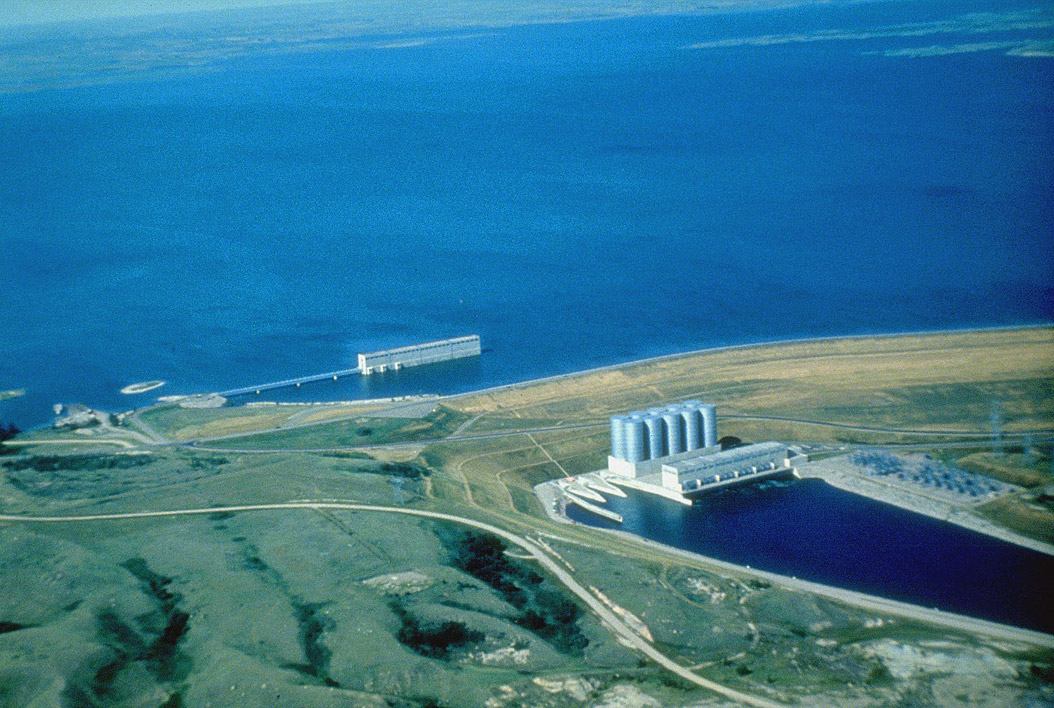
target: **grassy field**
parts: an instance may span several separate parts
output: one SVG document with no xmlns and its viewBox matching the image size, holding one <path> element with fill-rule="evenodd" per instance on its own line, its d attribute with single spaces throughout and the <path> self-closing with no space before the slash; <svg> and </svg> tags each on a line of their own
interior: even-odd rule
<svg viewBox="0 0 1054 708">
<path fill-rule="evenodd" d="M 0 645 L 0 694 L 14 706 L 54 685 L 62 686 L 58 704 L 122 705 L 149 695 L 155 705 L 200 705 L 233 695 L 241 705 L 472 707 L 476 706 L 705 706 L 709 696 L 665 675 L 614 641 L 595 618 L 567 598 L 528 563 L 504 553 L 503 547 L 446 524 L 361 512 L 228 513 L 218 508 L 214 514 L 186 519 L 115 522 L 33 529 L 0 525 L 0 614 L 6 622 Z M 743 578 L 715 574 L 653 553 L 650 558 L 612 541 L 613 556 L 575 542 L 551 540 L 553 549 L 613 605 L 635 616 L 661 649 L 722 684 L 779 700 L 885 706 L 916 694 L 955 688 L 971 696 L 977 684 L 990 686 L 978 705 L 1011 705 L 1036 692 L 1012 674 L 1045 658 L 1021 647 L 990 648 L 969 638 L 816 599 Z M 926 657 L 932 672 L 893 679 L 886 664 L 920 642 L 933 645 Z"/>
<path fill-rule="evenodd" d="M 529 490 L 537 482 L 605 467 L 610 443 L 606 419 L 612 414 L 693 398 L 718 404 L 719 433 L 751 441 L 772 439 L 843 445 L 910 445 L 925 449 L 945 444 L 987 440 L 995 405 L 1006 433 L 1028 430 L 1054 432 L 1054 330 L 1044 328 L 793 343 L 709 352 L 621 367 L 460 397 L 446 404 L 474 418 L 466 433 L 512 432 L 548 426 L 594 424 L 590 429 L 513 435 L 488 441 L 450 441 L 428 448 L 429 460 L 448 479 L 436 483 L 436 493 L 503 509 L 541 514 Z M 1046 456 L 1032 460 L 1031 487 L 1053 482 Z M 1013 527 L 1028 526 L 1038 515 L 1031 512 Z M 965 449 L 950 463 L 977 451 Z M 1004 520 L 1013 511 L 1001 510 Z M 976 455 L 965 462 L 978 464 Z"/>
<path fill-rule="evenodd" d="M 740 414 L 773 416 L 846 425 L 907 430 L 988 432 L 993 404 L 998 406 L 1005 431 L 1054 429 L 1054 329 L 1028 329 L 814 341 L 714 351 L 625 366 L 460 398 L 451 405 L 469 414 L 482 416 L 472 425 L 472 431 L 497 430 L 542 422 L 557 423 L 604 422 L 610 415 L 691 398 L 717 403 L 719 415 Z"/>
<path fill-rule="evenodd" d="M 581 582 L 638 619 L 661 650 L 708 678 L 760 696 L 803 705 L 1020 705 L 1050 699 L 1051 652 L 990 642 L 814 598 L 585 527 L 559 525 L 546 517 L 531 489 L 540 482 L 604 467 L 609 445 L 607 415 L 693 397 L 718 403 L 720 435 L 832 444 L 903 444 L 1032 490 L 986 505 L 982 512 L 1012 528 L 1040 529 L 1054 513 L 1035 496 L 1052 482 L 1049 444 L 1026 447 L 1023 435 L 997 455 L 986 444 L 994 401 L 1006 431 L 1054 431 L 1054 334 L 1050 328 L 789 344 L 704 353 L 444 400 L 434 413 L 418 418 L 389 417 L 377 407 L 321 405 L 193 409 L 158 407 L 140 413 L 163 436 L 182 441 L 233 435 L 206 443 L 222 452 L 148 445 L 122 426 L 82 436 L 70 431 L 34 431 L 32 440 L 84 438 L 84 444 L 0 449 L 0 505 L 8 513 L 92 513 L 215 506 L 215 515 L 40 527 L 0 523 L 0 705 L 55 694 L 51 704 L 115 706 L 149 695 L 151 705 L 197 705 L 235 698 L 245 705 L 361 706 L 698 706 L 712 697 L 684 685 L 618 644 L 597 620 L 516 554 L 451 526 L 375 513 L 309 511 L 228 513 L 223 506 L 308 499 L 337 499 L 425 508 L 482 520 L 547 542 Z M 498 437 L 448 439 L 453 431 L 508 433 Z M 114 436 L 142 449 L 99 445 Z"/>
<path fill-rule="evenodd" d="M 438 439 L 450 435 L 468 416 L 445 407 L 440 408 L 422 418 L 372 417 L 367 415 L 331 422 L 326 422 L 290 429 L 242 435 L 208 442 L 209 447 L 289 450 L 368 446 Z"/>
<path fill-rule="evenodd" d="M 470 416 L 444 406 L 437 406 L 434 411 L 421 417 L 400 417 L 396 414 L 375 415 L 380 406 L 361 407 L 320 404 L 316 406 L 298 406 L 238 407 L 207 409 L 185 409 L 173 406 L 151 408 L 141 414 L 143 421 L 160 434 L 178 441 L 206 441 L 210 447 L 269 449 L 311 449 L 381 445 L 390 443 L 440 439 L 449 435 Z"/>
<path fill-rule="evenodd" d="M 237 406 L 214 408 L 184 408 L 177 405 L 161 405 L 148 408 L 140 413 L 141 418 L 156 431 L 173 440 L 186 441 L 231 435 L 246 435 L 290 425 L 302 425 L 358 417 L 369 417 L 371 413 L 385 406 L 377 403 L 358 405 L 330 404 L 321 403 L 308 405 Z"/>
</svg>

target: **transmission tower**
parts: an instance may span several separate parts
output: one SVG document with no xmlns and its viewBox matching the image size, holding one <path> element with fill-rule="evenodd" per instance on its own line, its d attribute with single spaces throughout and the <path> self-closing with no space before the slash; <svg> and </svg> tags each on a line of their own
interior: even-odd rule
<svg viewBox="0 0 1054 708">
<path fill-rule="evenodd" d="M 990 413 L 990 422 L 992 430 L 992 452 L 997 455 L 1003 455 L 1002 426 L 1002 415 L 1000 402 L 997 399 L 992 402 Z"/>
</svg>

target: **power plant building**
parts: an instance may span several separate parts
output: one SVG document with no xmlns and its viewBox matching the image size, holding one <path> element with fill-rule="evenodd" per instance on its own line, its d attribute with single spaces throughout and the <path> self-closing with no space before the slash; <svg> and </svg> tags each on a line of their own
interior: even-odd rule
<svg viewBox="0 0 1054 708">
<path fill-rule="evenodd" d="M 646 474 L 659 474 L 662 461 L 673 461 L 695 457 L 702 451 L 717 451 L 716 406 L 695 401 L 685 402 L 612 417 L 610 422 L 612 449 L 608 468 L 622 476 L 636 477 Z"/>
<path fill-rule="evenodd" d="M 675 461 L 662 465 L 662 486 L 687 491 L 703 490 L 708 486 L 736 479 L 741 479 L 767 472 L 786 469 L 789 448 L 779 442 L 763 442 L 722 451 L 685 460 Z"/>
<path fill-rule="evenodd" d="M 682 494 L 731 484 L 749 477 L 770 476 L 788 471 L 788 448 L 779 442 L 763 442 L 722 451 L 717 441 L 717 425 L 716 406 L 695 401 L 686 402 L 610 417 L 612 451 L 608 459 L 608 471 L 630 483 L 631 479 L 643 483 L 643 488 L 666 490 L 665 495 L 680 499 Z"/>
<path fill-rule="evenodd" d="M 467 357 L 481 355 L 480 339 L 478 335 L 467 336 L 370 353 L 359 353 L 358 358 L 359 371 L 363 374 L 370 374 Z"/>
</svg>

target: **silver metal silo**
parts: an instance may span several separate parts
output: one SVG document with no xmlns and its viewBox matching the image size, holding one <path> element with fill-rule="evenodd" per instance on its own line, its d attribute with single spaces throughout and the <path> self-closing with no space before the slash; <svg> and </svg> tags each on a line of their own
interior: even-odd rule
<svg viewBox="0 0 1054 708">
<path fill-rule="evenodd" d="M 631 462 L 640 462 L 647 459 L 647 431 L 645 426 L 643 417 L 638 415 L 632 415 L 625 421 L 624 426 L 626 453 L 626 461 Z"/>
<path fill-rule="evenodd" d="M 625 425 L 628 416 L 622 415 L 617 415 L 610 418 L 611 446 L 611 455 L 616 458 L 622 460 L 627 460 Z"/>
<path fill-rule="evenodd" d="M 681 411 L 685 434 L 685 451 L 691 451 L 697 450 L 703 447 L 702 424 L 702 416 L 695 406 L 686 403 L 685 407 Z"/>
<path fill-rule="evenodd" d="M 644 421 L 648 435 L 648 455 L 647 459 L 654 459 L 662 457 L 666 454 L 665 450 L 663 430 L 663 418 L 659 415 L 646 415 Z"/>
<path fill-rule="evenodd" d="M 682 417 L 679 411 L 668 410 L 663 416 L 664 425 L 663 427 L 669 455 L 679 454 L 685 451 L 685 443 Z"/>
<path fill-rule="evenodd" d="M 709 447 L 717 445 L 718 436 L 717 431 L 716 406 L 713 404 L 702 404 L 699 409 L 702 416 L 703 430 L 703 443 L 705 447 Z"/>
</svg>

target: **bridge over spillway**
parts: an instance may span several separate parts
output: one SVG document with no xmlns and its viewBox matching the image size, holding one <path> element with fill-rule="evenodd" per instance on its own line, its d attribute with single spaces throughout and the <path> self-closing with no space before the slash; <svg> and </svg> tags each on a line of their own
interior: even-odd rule
<svg viewBox="0 0 1054 708">
<path fill-rule="evenodd" d="M 227 398 L 270 390 L 288 387 L 298 387 L 302 384 L 328 380 L 334 380 L 347 376 L 362 373 L 358 367 L 352 369 L 348 369 L 284 380 L 228 390 L 219 393 L 219 395 Z"/>
</svg>

